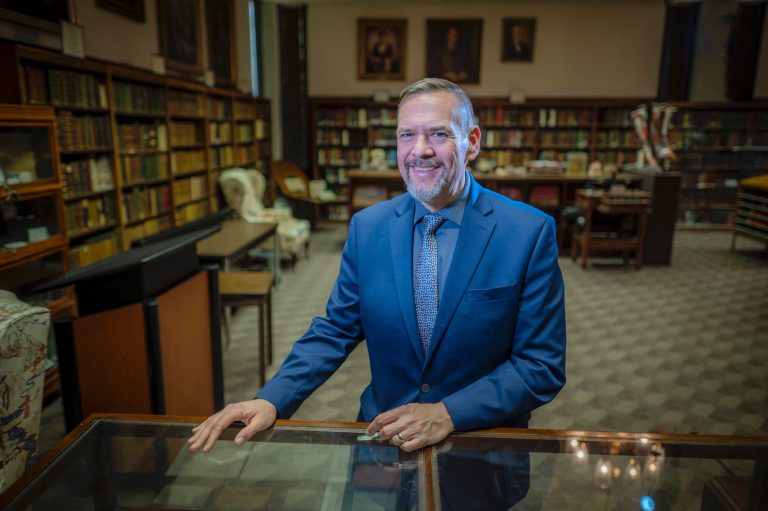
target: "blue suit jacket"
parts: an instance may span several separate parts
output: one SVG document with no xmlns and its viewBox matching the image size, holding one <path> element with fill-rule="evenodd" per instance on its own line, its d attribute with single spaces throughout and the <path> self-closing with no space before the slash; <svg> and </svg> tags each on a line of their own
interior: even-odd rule
<svg viewBox="0 0 768 511">
<path fill-rule="evenodd" d="M 359 420 L 368 422 L 380 413 L 411 402 L 444 402 L 457 431 L 498 426 L 526 426 L 531 410 L 551 400 L 565 383 L 565 320 L 562 278 L 557 259 L 557 246 L 553 219 L 543 212 L 490 191 L 473 181 L 427 355 L 423 353 L 416 322 L 412 282 L 413 200 L 407 193 L 359 212 L 351 220 L 338 277 L 327 304 L 327 316 L 314 319 L 307 333 L 298 341 L 274 378 L 257 395 L 274 403 L 281 418 L 289 417 L 309 394 L 327 380 L 359 342 L 365 338 L 369 352 L 372 381 L 362 394 Z"/>
</svg>

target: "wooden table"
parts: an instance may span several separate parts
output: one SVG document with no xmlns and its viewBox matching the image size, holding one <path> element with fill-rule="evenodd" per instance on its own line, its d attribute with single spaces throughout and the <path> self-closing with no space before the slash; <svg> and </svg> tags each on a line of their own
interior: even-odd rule
<svg viewBox="0 0 768 511">
<path fill-rule="evenodd" d="M 280 277 L 280 265 L 278 240 L 276 223 L 250 223 L 241 219 L 225 220 L 221 225 L 221 230 L 197 243 L 197 254 L 202 263 L 216 263 L 225 271 L 230 271 L 232 262 L 246 254 L 251 249 L 272 237 L 275 244 L 272 255 L 271 269 L 275 274 L 277 282 Z"/>
<path fill-rule="evenodd" d="M 643 258 L 643 247 L 645 236 L 647 218 L 651 197 L 651 193 L 633 190 L 620 194 L 608 194 L 600 190 L 580 189 L 576 192 L 577 204 L 584 209 L 585 223 L 580 233 L 574 226 L 571 250 L 571 256 L 574 261 L 580 254 L 582 267 L 586 268 L 590 250 L 621 251 L 626 264 L 629 252 L 634 252 L 636 268 L 641 269 Z M 638 218 L 637 231 L 634 236 L 626 238 L 618 237 L 611 237 L 595 238 L 594 233 L 595 212 L 605 215 L 614 215 L 621 216 L 632 215 Z"/>
<path fill-rule="evenodd" d="M 675 502 L 678 509 L 713 510 L 768 510 L 768 436 L 739 437 L 731 436 L 510 429 L 495 429 L 452 434 L 439 444 L 408 454 L 389 444 L 359 438 L 367 424 L 281 420 L 239 447 L 232 442 L 243 425 L 227 428 L 211 452 L 191 454 L 184 443 L 201 417 L 101 415 L 85 421 L 0 496 L 0 509 L 8 511 L 33 509 L 214 510 L 218 509 L 325 510 L 350 509 L 458 509 L 467 510 L 524 509 L 667 509 Z"/>
</svg>

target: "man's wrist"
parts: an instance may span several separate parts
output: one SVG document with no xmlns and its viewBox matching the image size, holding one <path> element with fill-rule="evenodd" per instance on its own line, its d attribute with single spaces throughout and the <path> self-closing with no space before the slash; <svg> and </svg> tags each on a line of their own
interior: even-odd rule
<svg viewBox="0 0 768 511">
<path fill-rule="evenodd" d="M 436 403 L 440 410 L 443 417 L 443 421 L 445 425 L 448 430 L 448 434 L 456 430 L 451 416 L 447 408 L 441 400 L 440 402 Z"/>
</svg>

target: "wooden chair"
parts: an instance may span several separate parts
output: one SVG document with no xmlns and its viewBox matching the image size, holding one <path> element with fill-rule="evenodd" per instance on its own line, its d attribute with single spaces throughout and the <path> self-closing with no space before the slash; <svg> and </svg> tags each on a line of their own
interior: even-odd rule
<svg viewBox="0 0 768 511">
<path fill-rule="evenodd" d="M 310 183 L 304 171 L 291 161 L 273 161 L 271 167 L 272 176 L 281 194 L 287 199 L 295 203 L 295 208 L 300 205 L 304 206 L 305 211 L 309 211 L 310 220 L 314 226 L 318 219 L 322 217 L 322 208 L 327 206 L 348 204 L 348 197 L 340 196 L 326 200 L 321 197 L 312 197 Z"/>
<path fill-rule="evenodd" d="M 615 196 L 607 195 L 601 191 L 578 189 L 577 194 L 577 203 L 584 211 L 585 221 L 583 227 L 574 225 L 572 233 L 571 257 L 574 262 L 580 257 L 582 268 L 587 268 L 589 254 L 594 251 L 605 252 L 619 252 L 623 255 L 624 265 L 628 263 L 630 253 L 634 254 L 636 269 L 642 269 L 643 253 L 647 218 L 650 202 L 650 192 L 632 191 L 623 196 Z M 598 213 L 604 217 L 612 217 L 635 216 L 637 225 L 634 234 L 629 237 L 625 237 L 617 230 L 601 228 L 595 220 Z"/>
<path fill-rule="evenodd" d="M 271 293 L 274 277 L 272 272 L 265 271 L 219 272 L 219 292 L 222 308 L 255 305 L 259 310 L 259 375 L 261 387 L 266 383 L 266 366 L 272 364 L 273 353 L 272 330 L 272 314 Z M 230 336 L 229 314 L 224 314 L 225 339 L 228 345 Z"/>
</svg>

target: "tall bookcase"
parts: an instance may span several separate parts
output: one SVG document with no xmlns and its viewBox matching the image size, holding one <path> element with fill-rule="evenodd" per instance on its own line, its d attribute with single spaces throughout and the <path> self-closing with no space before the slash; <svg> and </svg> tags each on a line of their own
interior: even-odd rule
<svg viewBox="0 0 768 511">
<path fill-rule="evenodd" d="M 194 220 L 221 207 L 216 185 L 221 171 L 240 165 L 260 169 L 270 182 L 270 142 L 269 101 L 230 90 L 206 87 L 196 82 L 161 76 L 142 70 L 100 61 L 71 58 L 51 51 L 8 43 L 0 43 L 0 66 L 5 76 L 0 85 L 0 101 L 10 103 L 49 105 L 54 108 L 59 136 L 58 154 L 64 181 L 64 214 L 67 237 L 70 243 L 69 257 L 72 268 L 83 266 L 127 248 L 133 241 Z"/>
<path fill-rule="evenodd" d="M 768 104 L 760 103 L 679 103 L 671 138 L 679 159 L 670 167 L 682 175 L 680 202 L 678 210 L 678 227 L 691 228 L 730 229 L 734 225 L 739 180 L 768 172 L 768 153 L 755 151 L 754 148 L 768 146 Z"/>
<path fill-rule="evenodd" d="M 9 105 L 0 105 L 0 202 L 4 206 L 0 221 L 0 289 L 13 292 L 23 302 L 46 305 L 54 318 L 73 314 L 75 309 L 71 290 L 63 289 L 46 292 L 36 292 L 35 288 L 66 273 L 69 269 L 68 246 L 65 218 L 65 205 L 55 129 L 57 113 L 52 107 Z M 54 390 L 58 382 L 55 350 L 49 345 L 45 384 L 45 396 Z"/>
<path fill-rule="evenodd" d="M 477 121 L 483 132 L 482 151 L 472 165 L 481 177 L 484 171 L 506 166 L 526 166 L 533 159 L 548 159 L 565 162 L 571 157 L 615 165 L 617 169 L 636 161 L 639 145 L 630 114 L 638 105 L 652 103 L 650 98 L 616 99 L 532 99 L 519 104 L 496 98 L 475 98 L 473 102 Z M 731 228 L 735 215 L 737 187 L 739 179 L 766 172 L 768 168 L 768 155 L 753 148 L 768 145 L 768 103 L 673 103 L 678 108 L 671 125 L 671 143 L 679 157 L 669 170 L 682 173 L 677 226 L 684 228 Z M 370 150 L 378 146 L 385 148 L 390 169 L 396 169 L 394 130 L 396 122 L 396 103 L 378 104 L 369 98 L 314 98 L 311 103 L 314 144 L 312 148 L 314 177 L 321 178 L 338 187 L 347 186 L 348 172 L 370 158 Z M 530 194 L 513 186 L 504 188 L 515 198 L 526 200 Z"/>
</svg>

